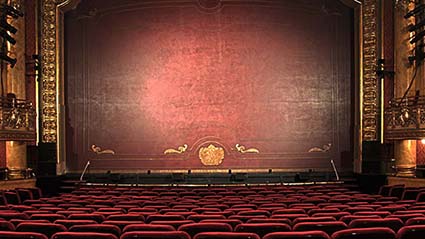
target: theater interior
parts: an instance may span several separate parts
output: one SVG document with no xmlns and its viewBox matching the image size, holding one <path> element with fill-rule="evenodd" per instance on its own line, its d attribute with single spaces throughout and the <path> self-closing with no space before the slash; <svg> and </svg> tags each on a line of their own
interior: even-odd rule
<svg viewBox="0 0 425 239">
<path fill-rule="evenodd" d="M 322 239 L 425 239 L 425 0 L 29 0 L 0 0 L 0 239 L 290 239 L 299 238 Z"/>
</svg>

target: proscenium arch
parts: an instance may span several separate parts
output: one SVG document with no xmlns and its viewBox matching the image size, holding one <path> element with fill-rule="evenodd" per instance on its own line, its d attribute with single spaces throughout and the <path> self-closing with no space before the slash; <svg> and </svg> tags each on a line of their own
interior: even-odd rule
<svg viewBox="0 0 425 239">
<path fill-rule="evenodd" d="M 64 13 L 78 6 L 81 0 L 41 0 L 40 9 L 40 36 L 39 41 L 42 58 L 41 64 L 42 72 L 42 81 L 39 83 L 40 95 L 39 99 L 40 111 L 39 119 L 40 123 L 40 129 L 38 133 L 38 137 L 42 143 L 56 144 L 56 150 L 57 162 L 56 173 L 60 175 L 66 173 L 66 157 L 65 126 L 64 73 Z M 363 1 L 355 0 L 339 0 L 344 4 L 352 8 L 354 12 L 354 83 L 355 98 L 354 107 L 355 107 L 353 140 L 354 144 L 354 172 L 361 173 L 361 161 L 362 144 L 363 140 L 377 140 L 378 109 L 377 103 L 378 89 L 371 89 L 367 86 L 369 92 L 365 92 L 365 86 L 372 84 L 377 80 L 370 71 L 371 67 L 365 68 L 366 65 L 375 64 L 376 57 L 370 56 L 366 59 L 373 59 L 373 62 L 365 61 L 364 55 L 366 51 L 376 55 L 377 49 L 377 44 L 364 46 L 365 39 L 370 38 L 377 29 L 375 28 L 364 28 L 363 22 L 367 20 L 373 22 L 376 26 L 376 16 L 369 14 L 375 11 L 378 5 L 378 0 L 367 0 Z M 376 95 L 375 98 L 363 97 L 369 93 Z M 227 0 L 220 0 L 224 2 Z"/>
</svg>

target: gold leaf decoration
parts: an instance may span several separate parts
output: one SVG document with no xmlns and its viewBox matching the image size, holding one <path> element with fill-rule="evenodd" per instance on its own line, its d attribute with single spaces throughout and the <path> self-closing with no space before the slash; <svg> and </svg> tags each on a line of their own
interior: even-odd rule
<svg viewBox="0 0 425 239">
<path fill-rule="evenodd" d="M 207 147 L 204 147 L 200 148 L 199 153 L 199 157 L 202 163 L 203 164 L 207 166 L 215 166 L 219 165 L 223 162 L 224 156 L 224 149 L 220 147 L 216 147 L 215 145 L 211 144 Z"/>
</svg>

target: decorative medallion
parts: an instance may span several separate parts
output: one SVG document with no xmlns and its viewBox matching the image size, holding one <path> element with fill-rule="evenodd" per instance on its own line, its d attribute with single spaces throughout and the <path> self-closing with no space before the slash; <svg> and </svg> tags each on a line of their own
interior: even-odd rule
<svg viewBox="0 0 425 239">
<path fill-rule="evenodd" d="M 215 166 L 219 165 L 223 162 L 224 156 L 224 149 L 220 147 L 216 147 L 215 145 L 211 144 L 207 147 L 201 147 L 199 151 L 199 157 L 202 163 L 203 164 L 207 166 Z"/>
</svg>

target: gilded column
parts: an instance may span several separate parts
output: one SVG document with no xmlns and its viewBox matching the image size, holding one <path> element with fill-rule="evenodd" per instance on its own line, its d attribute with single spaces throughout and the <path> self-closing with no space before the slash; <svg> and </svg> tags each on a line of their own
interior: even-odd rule
<svg viewBox="0 0 425 239">
<path fill-rule="evenodd" d="M 408 25 L 414 23 L 414 18 L 404 19 L 404 15 L 408 12 L 404 7 L 399 7 L 395 9 L 394 34 L 395 67 L 394 88 L 394 93 L 396 98 L 400 98 L 403 97 L 414 74 L 415 66 L 409 63 L 408 59 L 415 45 L 409 43 L 410 34 L 407 30 Z M 415 176 L 416 158 L 416 140 L 401 140 L 395 142 L 394 146 L 397 171 L 397 176 Z M 414 94 L 414 90 L 408 94 L 408 96 Z M 418 68 L 417 77 L 420 76 Z M 409 6 L 412 10 L 415 6 Z"/>
<path fill-rule="evenodd" d="M 9 46 L 9 52 L 10 56 L 17 59 L 17 62 L 13 68 L 8 67 L 7 70 L 5 93 L 14 93 L 18 99 L 26 99 L 25 91 L 26 93 L 25 76 L 25 17 L 21 17 L 16 19 L 10 19 L 10 24 L 14 26 L 18 30 L 14 37 L 16 44 Z M 10 169 L 27 169 L 27 162 L 26 160 L 27 156 L 26 143 L 17 141 L 6 141 L 6 166 Z M 23 6 L 19 0 L 14 0 L 9 2 L 9 4 L 18 8 Z"/>
<path fill-rule="evenodd" d="M 397 172 L 396 176 L 413 177 L 415 176 L 416 160 L 416 140 L 403 140 L 399 141 L 395 141 L 395 155 Z"/>
</svg>

